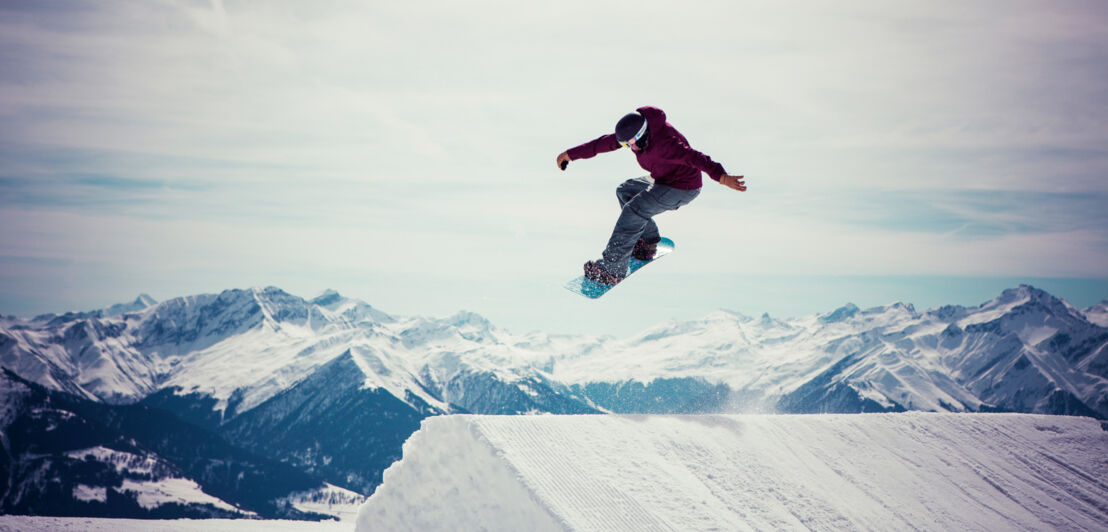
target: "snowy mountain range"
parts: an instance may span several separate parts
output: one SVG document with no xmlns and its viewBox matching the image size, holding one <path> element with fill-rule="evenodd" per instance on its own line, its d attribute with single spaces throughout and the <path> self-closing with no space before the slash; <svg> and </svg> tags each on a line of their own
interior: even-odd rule
<svg viewBox="0 0 1108 532">
<path fill-rule="evenodd" d="M 303 501 L 333 500 L 337 509 L 358 502 L 381 482 L 381 472 L 399 457 L 401 445 L 426 416 L 448 413 L 513 414 L 536 413 L 882 412 L 912 410 L 966 412 L 1007 411 L 1108 417 L 1108 301 L 1083 311 L 1034 287 L 1020 285 L 977 307 L 949 306 L 920 312 L 905 303 L 865 309 L 850 304 L 825 314 L 785 320 L 718 311 L 698 321 L 665 323 L 628 338 L 510 333 L 469 312 L 443 318 L 397 317 L 330 291 L 308 301 L 275 288 L 228 291 L 156 302 L 147 296 L 105 310 L 28 318 L 0 317 L 0 346 L 3 464 L 9 484 L 0 487 L 0 511 L 96 515 L 170 514 L 311 517 L 329 513 L 326 505 L 306 506 Z M 216 461 L 242 468 L 243 478 L 268 479 L 265 497 L 226 484 L 211 472 Z M 188 432 L 207 438 L 196 453 L 183 453 L 159 444 Z M 59 428 L 98 434 L 69 444 L 49 434 Z"/>
</svg>

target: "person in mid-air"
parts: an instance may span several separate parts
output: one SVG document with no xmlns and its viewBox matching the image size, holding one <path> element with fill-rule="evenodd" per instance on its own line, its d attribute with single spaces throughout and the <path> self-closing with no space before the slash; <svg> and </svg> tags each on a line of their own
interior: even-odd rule
<svg viewBox="0 0 1108 532">
<path fill-rule="evenodd" d="M 585 278 L 612 286 L 625 278 L 631 256 L 644 261 L 653 258 L 661 237 L 653 217 L 663 212 L 675 210 L 697 198 L 702 186 L 701 172 L 707 173 L 711 179 L 737 191 L 746 191 L 744 177 L 727 174 L 723 167 L 708 156 L 690 147 L 685 137 L 667 121 L 662 109 L 646 106 L 624 116 L 616 123 L 615 133 L 605 135 L 561 153 L 555 161 L 563 171 L 570 161 L 589 158 L 624 147 L 631 149 L 641 167 L 650 173 L 649 177 L 629 179 L 617 187 L 617 195 L 622 211 L 600 260 L 585 262 L 584 269 Z"/>
</svg>

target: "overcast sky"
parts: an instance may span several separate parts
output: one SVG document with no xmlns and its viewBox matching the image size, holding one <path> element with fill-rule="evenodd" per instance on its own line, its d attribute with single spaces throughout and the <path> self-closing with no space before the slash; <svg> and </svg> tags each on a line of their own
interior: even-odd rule
<svg viewBox="0 0 1108 532">
<path fill-rule="evenodd" d="M 863 307 L 902 301 L 926 308 L 948 303 L 977 304 L 1020 282 L 1033 283 L 1084 308 L 1108 296 L 1108 2 L 1082 2 L 602 2 L 240 2 L 0 2 L 0 313 L 20 315 L 97 308 L 147 293 L 158 299 L 271 284 L 309 299 L 329 287 L 395 314 L 446 315 L 465 308 L 511 330 L 629 334 L 669 318 L 694 319 L 719 308 L 785 317 L 831 310 L 849 300 Z M 661 107 L 695 147 L 747 179 L 749 192 L 738 194 L 707 179 L 697 201 L 656 221 L 679 249 L 597 302 L 585 300 L 560 288 L 602 251 L 618 213 L 614 189 L 623 180 L 643 173 L 625 150 L 555 168 L 558 152 L 611 131 L 617 118 L 643 104 Z"/>
</svg>

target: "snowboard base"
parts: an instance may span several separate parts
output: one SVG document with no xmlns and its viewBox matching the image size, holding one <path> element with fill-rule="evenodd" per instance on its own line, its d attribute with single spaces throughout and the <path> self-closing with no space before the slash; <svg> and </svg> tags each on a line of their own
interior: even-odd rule
<svg viewBox="0 0 1108 532">
<path fill-rule="evenodd" d="M 565 284 L 566 289 L 591 299 L 597 299 L 619 284 L 626 281 L 629 277 L 644 266 L 660 259 L 674 250 L 675 244 L 671 239 L 663 237 L 657 246 L 657 252 L 653 259 L 645 261 L 631 257 L 629 264 L 629 270 L 625 279 L 616 285 L 608 285 L 587 279 L 583 275 L 575 278 Z"/>
</svg>

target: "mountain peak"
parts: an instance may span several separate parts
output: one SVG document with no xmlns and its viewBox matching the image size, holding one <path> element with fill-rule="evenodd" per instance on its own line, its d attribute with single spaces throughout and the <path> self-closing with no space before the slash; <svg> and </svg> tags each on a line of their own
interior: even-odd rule
<svg viewBox="0 0 1108 532">
<path fill-rule="evenodd" d="M 912 315 L 916 315 L 916 310 L 913 304 L 900 302 L 899 301 L 888 305 L 867 310 L 866 312 L 877 313 L 886 313 L 892 311 L 894 312 L 905 313 Z"/>
<path fill-rule="evenodd" d="M 311 303 L 324 307 L 328 307 L 345 299 L 340 294 L 340 293 L 332 289 L 325 289 L 322 293 L 311 300 Z"/>
<path fill-rule="evenodd" d="M 304 301 L 300 298 L 292 295 L 278 287 L 272 286 L 268 286 L 263 288 L 255 287 L 249 291 L 256 297 L 273 300 L 274 299 L 280 300 L 282 299 L 293 298 L 297 300 Z"/>
<path fill-rule="evenodd" d="M 147 294 L 143 293 L 138 296 L 133 302 L 117 304 L 102 310 L 101 313 L 102 317 L 108 317 L 142 311 L 157 304 L 156 300 Z"/>
<path fill-rule="evenodd" d="M 792 329 L 792 326 L 787 321 L 783 321 L 772 317 L 767 311 L 758 319 L 757 324 L 764 328 L 777 328 Z"/>
<path fill-rule="evenodd" d="M 1005 290 L 992 302 L 999 305 L 1010 305 L 1014 304 L 1019 305 L 1029 303 L 1034 303 L 1048 307 L 1061 307 L 1070 308 L 1069 304 L 1045 291 L 1030 285 L 1022 284 L 1016 287 Z"/>
<path fill-rule="evenodd" d="M 480 315 L 470 311 L 461 310 L 446 320 L 453 325 L 460 327 L 467 326 L 474 326 L 480 329 L 488 329 L 493 326 L 487 319 Z"/>
<path fill-rule="evenodd" d="M 1031 285 L 1022 284 L 1017 287 L 1008 289 L 991 302 L 985 304 L 981 308 L 1005 308 L 1010 311 L 1023 307 L 1036 307 L 1047 313 L 1057 316 L 1067 316 L 1081 319 L 1085 315 L 1067 302 Z"/>
<path fill-rule="evenodd" d="M 854 303 L 848 303 L 847 304 L 826 315 L 821 316 L 818 320 L 822 323 L 834 323 L 844 321 L 857 314 L 860 310 Z"/>
<path fill-rule="evenodd" d="M 1100 303 L 1084 310 L 1083 313 L 1088 321 L 1097 325 L 1108 328 L 1108 300 L 1105 300 Z"/>
<path fill-rule="evenodd" d="M 1031 285 L 1025 284 L 1021 284 L 1016 287 L 1004 290 L 998 298 L 998 300 L 1007 301 L 1013 301 L 1032 298 L 1034 299 L 1053 298 L 1050 294 Z"/>
</svg>

